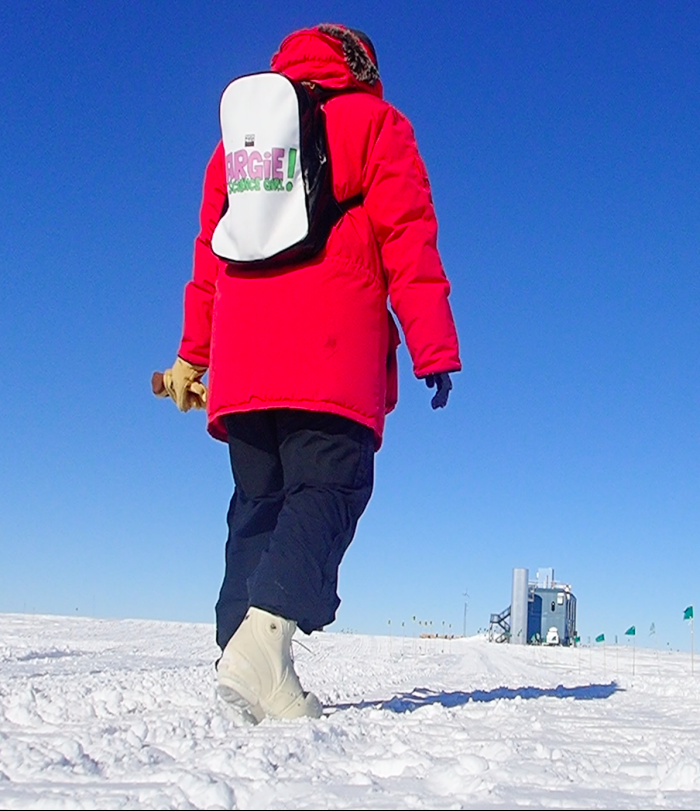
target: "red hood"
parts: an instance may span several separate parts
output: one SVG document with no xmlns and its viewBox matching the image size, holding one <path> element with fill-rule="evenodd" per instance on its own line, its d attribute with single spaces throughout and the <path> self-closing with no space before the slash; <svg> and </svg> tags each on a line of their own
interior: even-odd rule
<svg viewBox="0 0 700 811">
<path fill-rule="evenodd" d="M 284 74 L 291 79 L 313 81 L 325 87 L 335 89 L 356 87 L 381 98 L 383 94 L 382 81 L 378 79 L 373 83 L 358 80 L 349 66 L 342 41 L 329 34 L 324 33 L 317 28 L 308 28 L 294 32 L 285 38 L 271 60 L 271 69 Z M 358 47 L 362 47 L 365 55 L 369 58 L 367 50 L 358 43 Z"/>
</svg>

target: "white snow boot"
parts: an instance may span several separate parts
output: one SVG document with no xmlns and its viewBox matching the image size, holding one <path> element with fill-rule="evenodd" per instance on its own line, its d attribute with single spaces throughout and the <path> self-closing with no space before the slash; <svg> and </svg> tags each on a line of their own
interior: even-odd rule
<svg viewBox="0 0 700 811">
<path fill-rule="evenodd" d="M 217 667 L 218 690 L 221 699 L 235 706 L 257 724 L 266 716 L 273 718 L 296 718 L 306 716 L 317 718 L 322 715 L 322 706 L 315 695 L 302 689 L 291 655 L 291 641 L 297 627 L 296 623 L 252 606 L 237 630 L 226 646 Z"/>
</svg>

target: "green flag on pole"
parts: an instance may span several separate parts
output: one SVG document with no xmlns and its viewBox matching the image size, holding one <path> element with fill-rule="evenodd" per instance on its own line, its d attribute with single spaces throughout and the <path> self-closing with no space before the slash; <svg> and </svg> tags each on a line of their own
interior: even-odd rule
<svg viewBox="0 0 700 811">
<path fill-rule="evenodd" d="M 683 619 L 686 620 L 690 620 L 691 644 L 691 673 L 694 673 L 694 619 L 693 606 L 691 605 L 685 609 Z"/>
<path fill-rule="evenodd" d="M 604 634 L 600 634 L 595 638 L 595 642 L 604 642 L 605 640 L 605 636 Z"/>
<path fill-rule="evenodd" d="M 630 626 L 625 633 L 625 635 L 633 636 L 636 634 L 636 630 L 635 626 Z"/>
</svg>

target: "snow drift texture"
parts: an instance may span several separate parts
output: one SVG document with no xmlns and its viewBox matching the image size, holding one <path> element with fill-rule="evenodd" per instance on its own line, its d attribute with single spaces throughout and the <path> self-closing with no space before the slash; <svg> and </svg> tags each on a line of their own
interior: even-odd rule
<svg viewBox="0 0 700 811">
<path fill-rule="evenodd" d="M 623 646 L 574 649 L 500 646 L 479 637 L 450 640 L 318 633 L 294 646 L 300 677 L 328 706 L 321 720 L 264 721 L 257 727 L 241 726 L 223 715 L 213 692 L 214 628 L 208 625 L 0 614 L 0 807 L 4 809 L 275 809 L 700 808 L 700 692 L 689 654 Z"/>
</svg>

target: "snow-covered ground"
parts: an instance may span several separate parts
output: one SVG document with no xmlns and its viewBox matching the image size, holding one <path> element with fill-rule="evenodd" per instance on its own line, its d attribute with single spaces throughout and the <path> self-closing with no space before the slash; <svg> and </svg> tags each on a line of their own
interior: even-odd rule
<svg viewBox="0 0 700 811">
<path fill-rule="evenodd" d="M 496 645 L 480 637 L 446 640 L 322 633 L 300 639 L 294 653 L 303 684 L 317 693 L 328 709 L 323 719 L 263 722 L 256 727 L 241 726 L 221 713 L 213 688 L 214 632 L 210 625 L 8 614 L 0 616 L 0 807 L 6 809 L 248 809 L 679 808 L 700 809 L 700 667 L 688 654 L 625 646 L 569 649 Z"/>
</svg>

